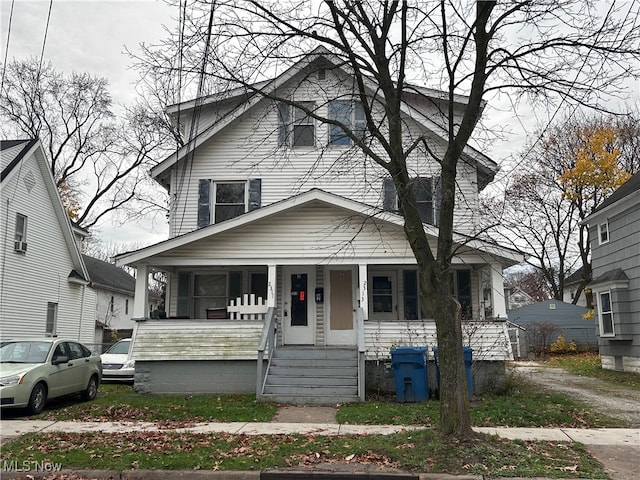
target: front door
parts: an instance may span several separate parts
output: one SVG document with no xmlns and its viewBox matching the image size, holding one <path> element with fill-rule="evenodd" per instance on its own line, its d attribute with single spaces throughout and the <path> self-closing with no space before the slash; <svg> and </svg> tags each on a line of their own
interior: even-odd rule
<svg viewBox="0 0 640 480">
<path fill-rule="evenodd" d="M 313 345 L 315 340 L 315 302 L 313 296 L 315 285 L 315 267 L 287 267 L 284 271 L 285 295 L 283 309 L 283 324 L 284 328 L 283 337 L 284 343 L 290 345 Z"/>
<path fill-rule="evenodd" d="M 356 339 L 355 312 L 356 299 L 354 298 L 355 288 L 353 283 L 354 273 L 353 269 L 330 269 L 328 273 L 329 280 L 328 287 L 328 301 L 325 303 L 326 307 L 327 329 L 326 327 L 328 345 L 356 345 Z"/>
</svg>

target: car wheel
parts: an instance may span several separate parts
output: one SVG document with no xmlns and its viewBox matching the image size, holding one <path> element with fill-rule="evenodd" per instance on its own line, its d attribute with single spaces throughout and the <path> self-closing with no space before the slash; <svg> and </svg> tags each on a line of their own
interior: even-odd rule
<svg viewBox="0 0 640 480">
<path fill-rule="evenodd" d="M 82 400 L 87 401 L 93 400 L 96 398 L 98 389 L 98 379 L 94 374 L 90 379 L 86 389 L 82 393 Z"/>
<path fill-rule="evenodd" d="M 46 387 L 43 383 L 39 383 L 35 385 L 32 391 L 27 409 L 32 415 L 36 415 L 41 413 L 44 409 L 46 403 L 47 395 Z"/>
</svg>

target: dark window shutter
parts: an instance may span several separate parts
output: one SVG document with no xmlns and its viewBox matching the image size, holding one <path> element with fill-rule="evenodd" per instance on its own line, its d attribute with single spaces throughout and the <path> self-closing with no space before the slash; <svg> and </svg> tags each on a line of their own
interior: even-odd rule
<svg viewBox="0 0 640 480">
<path fill-rule="evenodd" d="M 248 210 L 252 211 L 261 207 L 261 179 L 250 179 L 249 182 L 249 195 Z"/>
<path fill-rule="evenodd" d="M 438 176 L 433 178 L 433 201 L 434 211 L 433 224 L 438 227 L 439 221 L 441 207 L 442 195 L 441 178 L 442 177 Z"/>
<path fill-rule="evenodd" d="M 290 135 L 291 126 L 290 111 L 291 110 L 289 105 L 281 101 L 278 105 L 278 146 L 288 146 L 290 143 L 289 139 Z"/>
<path fill-rule="evenodd" d="M 198 196 L 198 212 L 197 227 L 200 228 L 209 225 L 211 217 L 210 210 L 210 195 L 211 181 L 208 179 L 199 179 Z"/>
<path fill-rule="evenodd" d="M 392 178 L 388 177 L 383 178 L 383 209 L 390 211 L 394 211 L 397 209 L 396 202 L 396 190 L 395 185 Z"/>
</svg>

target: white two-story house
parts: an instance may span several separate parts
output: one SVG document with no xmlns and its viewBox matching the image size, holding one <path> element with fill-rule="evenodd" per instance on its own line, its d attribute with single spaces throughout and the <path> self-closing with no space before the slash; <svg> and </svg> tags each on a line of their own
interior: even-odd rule
<svg viewBox="0 0 640 480">
<path fill-rule="evenodd" d="M 72 225 L 61 200 L 48 162 L 40 142 L 35 139 L 23 140 L 9 140 L 0 142 L 1 177 L 0 280 L 0 334 L 2 339 L 58 336 L 80 341 L 94 350 L 95 294 L 89 287 L 90 278 L 78 246 L 77 236 L 86 234 Z"/>
<path fill-rule="evenodd" d="M 258 85 L 267 96 L 241 88 L 170 107 L 169 112 L 185 133 L 185 146 L 158 164 L 151 172 L 154 179 L 167 189 L 171 199 L 169 240 L 116 258 L 118 263 L 138 267 L 133 355 L 136 360 L 136 389 L 157 392 L 256 392 L 259 398 L 320 403 L 363 399 L 365 388 L 383 377 L 383 365 L 394 345 L 435 345 L 435 324 L 430 312 L 420 311 L 416 262 L 405 236 L 393 183 L 386 171 L 368 160 L 341 129 L 318 122 L 298 107 L 273 98 L 288 98 L 366 134 L 362 107 L 353 89 L 353 79 L 326 54 L 312 54 L 273 80 Z M 494 177 L 498 166 L 481 152 L 467 147 L 458 168 L 456 227 L 457 247 L 452 269 L 454 295 L 462 306 L 467 341 L 477 358 L 499 362 L 513 357 L 506 332 L 502 269 L 522 260 L 515 252 L 473 238 L 477 222 L 478 194 Z M 427 136 L 436 152 L 445 146 L 442 112 L 447 112 L 447 99 L 439 92 L 416 87 L 404 99 L 403 108 L 406 136 Z M 418 147 L 408 160 L 429 240 L 435 246 L 440 193 L 439 163 Z M 166 301 L 167 319 L 150 320 L 145 298 L 147 274 L 155 269 L 166 272 L 168 279 Z M 459 111 L 467 99 L 456 96 L 454 111 Z"/>
</svg>

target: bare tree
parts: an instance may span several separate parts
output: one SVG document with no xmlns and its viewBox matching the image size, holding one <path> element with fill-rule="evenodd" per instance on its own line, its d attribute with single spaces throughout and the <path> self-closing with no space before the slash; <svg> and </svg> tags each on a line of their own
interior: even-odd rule
<svg viewBox="0 0 640 480">
<path fill-rule="evenodd" d="M 539 269 L 535 268 L 529 268 L 523 269 L 520 268 L 505 272 L 505 286 L 510 287 L 517 287 L 529 295 L 534 301 L 539 302 L 548 299 L 552 297 L 552 291 L 543 272 Z"/>
<path fill-rule="evenodd" d="M 488 96 L 502 92 L 516 97 L 527 94 L 542 102 L 565 102 L 605 108 L 599 97 L 605 88 L 614 92 L 628 72 L 639 70 L 635 60 L 638 49 L 637 11 L 603 11 L 583 2 L 560 0 L 498 2 L 445 0 L 420 2 L 300 1 L 252 1 L 224 0 L 186 4 L 172 0 L 180 9 L 181 29 L 163 43 L 148 50 L 141 62 L 154 67 L 155 74 L 184 76 L 183 85 L 197 86 L 196 96 L 242 87 L 247 93 L 294 106 L 316 121 L 339 128 L 372 166 L 383 169 L 393 179 L 405 222 L 404 230 L 419 267 L 422 308 L 435 312 L 441 365 L 441 428 L 444 435 L 472 436 L 463 357 L 460 306 L 451 295 L 450 265 L 454 254 L 453 227 L 458 163 L 473 135 Z M 320 46 L 332 55 L 334 64 L 350 72 L 353 95 L 364 106 L 365 132 L 328 116 L 276 88 L 267 80 L 279 74 Z M 442 191 L 437 248 L 432 252 L 417 207 L 408 160 L 419 151 L 439 164 Z M 411 95 L 429 99 L 417 84 L 443 90 L 441 102 L 432 105 L 441 112 L 434 120 L 445 138 L 444 144 L 427 132 L 410 132 L 403 109 L 403 100 Z M 346 171 L 349 164 L 341 162 L 333 167 Z M 175 63 L 161 60 L 173 56 Z M 345 162 L 356 157 L 342 157 Z"/>
<path fill-rule="evenodd" d="M 631 115 L 600 115 L 591 117 L 565 118 L 546 130 L 534 144 L 526 148 L 522 158 L 521 172 L 514 175 L 501 198 L 490 198 L 485 201 L 486 217 L 494 237 L 526 254 L 528 263 L 543 274 L 552 291 L 553 298 L 563 300 L 564 282 L 569 273 L 582 268 L 582 281 L 573 301 L 577 302 L 581 292 L 591 280 L 590 244 L 588 226 L 581 222 L 638 168 L 637 156 L 640 143 L 640 128 Z M 588 307 L 592 305 L 590 296 L 586 294 Z"/>
<path fill-rule="evenodd" d="M 166 140 L 166 131 L 157 127 L 157 121 L 138 105 L 124 110 L 121 120 L 115 117 L 107 80 L 84 73 L 74 73 L 66 77 L 55 70 L 51 63 L 41 66 L 38 59 L 32 58 L 25 60 L 15 60 L 8 65 L 0 99 L 0 116 L 3 120 L 1 130 L 4 137 L 21 136 L 40 139 L 51 163 L 51 170 L 71 218 L 86 230 L 95 227 L 108 215 L 117 212 L 128 220 L 152 211 L 167 210 L 157 191 L 150 195 L 146 171 L 162 153 L 162 148 Z M 135 203 L 135 208 L 126 208 Z"/>
</svg>

